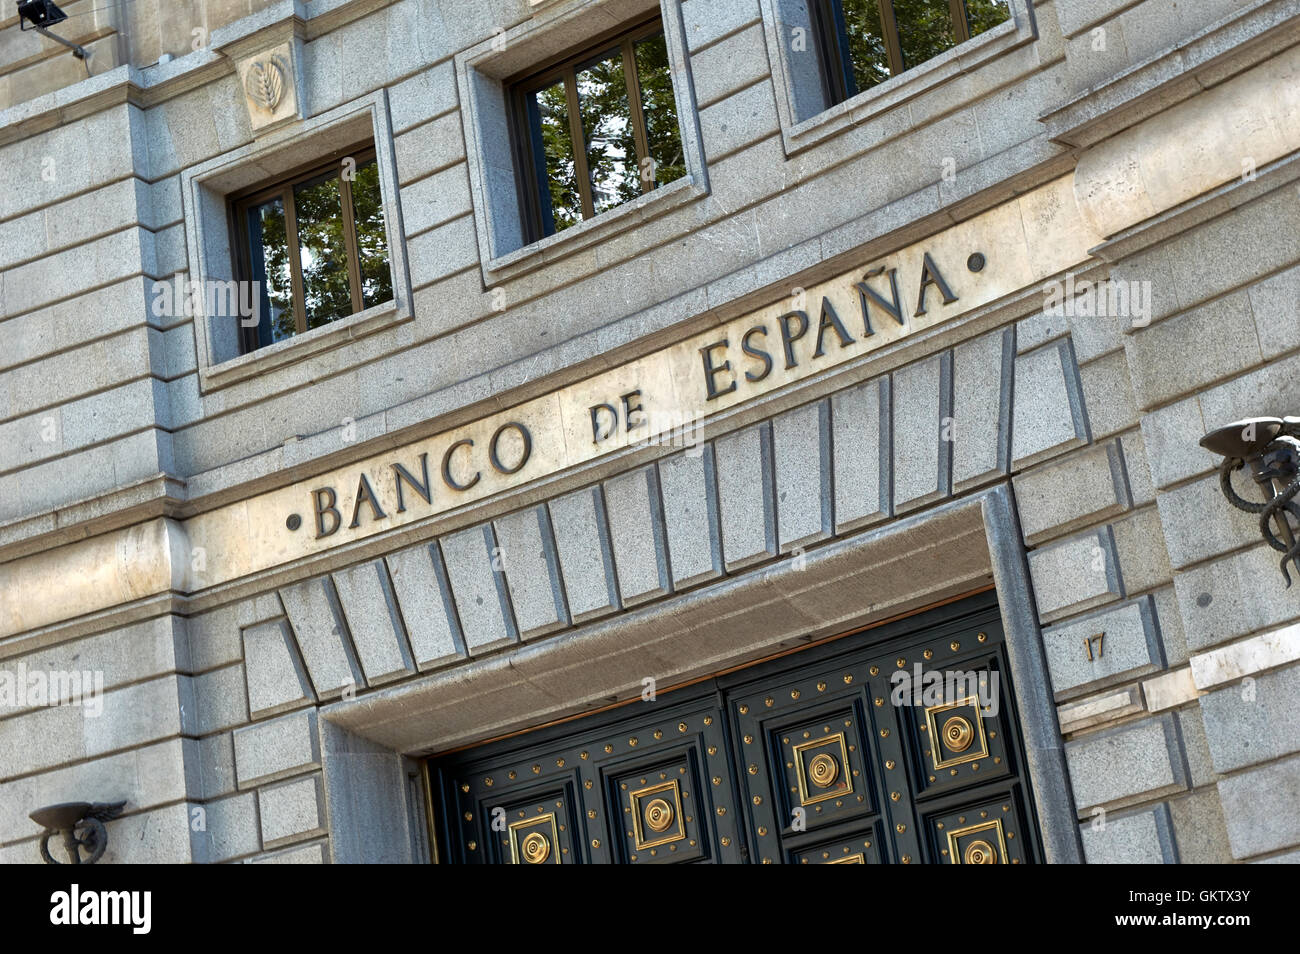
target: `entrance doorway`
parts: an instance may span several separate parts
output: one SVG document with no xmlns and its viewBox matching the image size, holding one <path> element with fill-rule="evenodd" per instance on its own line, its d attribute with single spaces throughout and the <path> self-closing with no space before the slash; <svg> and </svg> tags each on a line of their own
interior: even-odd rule
<svg viewBox="0 0 1300 954">
<path fill-rule="evenodd" d="M 994 595 L 989 592 L 749 666 L 588 716 L 428 760 L 427 768 L 435 817 L 436 855 L 442 862 L 550 864 L 587 863 L 1037 863 L 1043 856 L 1001 622 Z"/>
</svg>

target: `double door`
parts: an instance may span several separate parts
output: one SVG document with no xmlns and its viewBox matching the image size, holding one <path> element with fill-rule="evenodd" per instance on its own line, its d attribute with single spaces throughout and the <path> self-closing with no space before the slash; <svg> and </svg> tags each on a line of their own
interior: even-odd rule
<svg viewBox="0 0 1300 954">
<path fill-rule="evenodd" d="M 1028 863 L 1040 860 L 1041 850 L 997 607 L 988 593 L 581 719 L 429 760 L 430 784 L 436 807 L 436 853 L 442 862 L 549 864 L 590 863 Z"/>
</svg>

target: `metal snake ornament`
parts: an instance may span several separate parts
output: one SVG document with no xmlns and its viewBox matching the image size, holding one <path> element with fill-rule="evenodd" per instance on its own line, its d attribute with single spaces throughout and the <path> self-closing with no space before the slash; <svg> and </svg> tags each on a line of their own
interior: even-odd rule
<svg viewBox="0 0 1300 954">
<path fill-rule="evenodd" d="M 29 817 L 45 829 L 39 843 L 39 852 L 45 864 L 94 864 L 104 855 L 108 842 L 108 833 L 104 822 L 118 817 L 126 802 L 106 803 L 86 803 L 82 802 L 53 805 L 31 813 Z M 53 857 L 49 850 L 49 840 L 57 835 L 62 835 L 63 846 L 69 857 L 69 862 L 60 862 Z M 82 858 L 83 850 L 89 854 Z"/>
<path fill-rule="evenodd" d="M 1201 446 L 1224 456 L 1220 469 L 1220 488 L 1226 499 L 1240 511 L 1258 515 L 1261 535 L 1271 548 L 1283 554 L 1279 564 L 1288 588 L 1293 583 L 1288 567 L 1290 561 L 1300 570 L 1300 539 L 1286 518 L 1287 513 L 1300 524 L 1300 506 L 1293 502 L 1300 490 L 1300 417 L 1259 418 L 1240 421 L 1207 434 L 1200 442 Z M 1255 482 L 1271 496 L 1263 504 L 1246 500 L 1237 493 L 1232 483 L 1232 474 L 1249 466 Z M 1274 481 L 1287 481 L 1285 488 L 1274 492 Z M 1286 538 L 1280 538 L 1274 529 L 1274 519 Z"/>
</svg>

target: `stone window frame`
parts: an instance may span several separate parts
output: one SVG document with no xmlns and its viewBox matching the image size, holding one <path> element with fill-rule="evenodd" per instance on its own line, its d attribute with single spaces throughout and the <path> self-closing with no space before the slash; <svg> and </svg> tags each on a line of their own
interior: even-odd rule
<svg viewBox="0 0 1300 954">
<path fill-rule="evenodd" d="M 413 318 L 412 296 L 402 222 L 391 122 L 386 91 L 382 89 L 182 171 L 181 186 L 190 280 L 205 289 L 208 282 L 227 282 L 239 277 L 232 239 L 228 196 L 262 182 L 272 182 L 290 169 L 302 165 L 304 155 L 333 153 L 339 142 L 373 140 L 384 212 L 394 299 L 245 354 L 240 352 L 238 315 L 207 314 L 207 302 L 197 303 L 193 314 L 200 393 L 210 392 L 338 347 L 358 337 Z"/>
<path fill-rule="evenodd" d="M 810 148 L 900 104 L 959 77 L 1037 38 L 1038 33 L 1031 0 L 1007 0 L 1011 15 L 1008 20 L 899 75 L 890 78 L 835 105 L 812 112 L 817 105 L 825 103 L 820 65 L 815 56 L 806 56 L 806 63 L 795 60 L 789 43 L 781 42 L 795 27 L 790 23 L 793 10 L 802 9 L 807 20 L 808 0 L 758 0 L 772 75 L 782 140 L 787 156 Z M 816 38 L 810 34 L 806 37 L 809 53 L 816 48 Z"/>
<path fill-rule="evenodd" d="M 586 0 L 571 4 L 544 7 L 528 20 L 484 40 L 454 57 L 483 282 L 488 286 L 542 268 L 559 258 L 601 243 L 642 223 L 709 194 L 709 186 L 680 0 Z M 527 243 L 519 197 L 520 176 L 527 171 L 517 169 L 510 137 L 511 118 L 505 80 L 581 46 L 597 36 L 646 17 L 658 8 L 662 20 L 678 115 L 686 176 L 555 234 Z"/>
</svg>

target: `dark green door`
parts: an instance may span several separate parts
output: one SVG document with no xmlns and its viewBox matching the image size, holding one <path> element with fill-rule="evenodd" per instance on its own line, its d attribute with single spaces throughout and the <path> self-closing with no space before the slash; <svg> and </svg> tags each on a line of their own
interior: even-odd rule
<svg viewBox="0 0 1300 954">
<path fill-rule="evenodd" d="M 595 715 L 429 761 L 430 785 L 436 805 L 438 854 L 441 861 L 473 863 L 665 863 L 695 861 L 777 863 L 1019 863 L 1040 861 L 1041 851 L 997 607 L 989 593 Z"/>
</svg>

